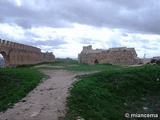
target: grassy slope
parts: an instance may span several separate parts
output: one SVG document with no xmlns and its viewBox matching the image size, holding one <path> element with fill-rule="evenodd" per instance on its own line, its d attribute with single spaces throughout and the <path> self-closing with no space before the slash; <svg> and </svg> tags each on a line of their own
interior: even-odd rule
<svg viewBox="0 0 160 120">
<path fill-rule="evenodd" d="M 68 111 L 66 117 L 62 119 L 71 120 L 75 119 L 75 116 L 80 116 L 88 120 L 105 120 L 110 119 L 114 120 L 120 119 L 124 119 L 124 113 L 128 112 L 129 113 L 143 113 L 147 112 L 152 113 L 160 113 L 160 81 L 157 80 L 160 79 L 160 66 L 147 66 L 128 68 L 124 69 L 118 66 L 114 66 L 106 64 L 100 65 L 93 65 L 79 64 L 73 61 L 71 62 L 66 62 L 58 61 L 54 63 L 46 63 L 52 66 L 64 66 L 64 69 L 68 70 L 81 71 L 87 71 L 103 70 L 105 71 L 90 75 L 78 76 L 77 77 L 82 80 L 76 82 L 70 90 L 71 97 L 70 95 L 67 100 Z M 0 69 L 0 111 L 5 110 L 23 97 L 31 90 L 37 85 L 44 76 L 43 74 L 39 73 L 36 69 L 26 68 L 16 68 L 12 69 Z M 143 110 L 143 107 L 149 107 L 148 111 Z"/>
<path fill-rule="evenodd" d="M 68 111 L 68 115 L 65 119 L 69 120 L 76 119 L 72 116 L 80 116 L 86 119 L 87 120 L 110 120 L 125 119 L 124 115 L 126 112 L 131 113 L 160 113 L 160 81 L 158 81 L 160 78 L 160 66 L 141 66 L 143 67 L 126 68 L 126 69 L 106 71 L 101 72 L 91 75 L 87 75 L 79 77 L 80 81 L 76 82 L 73 86 L 70 91 L 71 96 L 69 96 L 67 101 Z M 143 109 L 143 107 L 147 107 L 148 109 L 147 111 Z"/>
<path fill-rule="evenodd" d="M 40 81 L 41 81 L 43 77 L 44 79 L 44 75 L 36 70 L 35 69 L 27 68 L 10 68 L 12 69 L 6 68 L 7 69 L 3 68 L 4 69 L 0 69 L 0 111 L 3 111 L 12 106 L 13 106 L 13 104 L 17 102 L 24 97 L 25 97 L 28 92 L 35 88 Z"/>
</svg>

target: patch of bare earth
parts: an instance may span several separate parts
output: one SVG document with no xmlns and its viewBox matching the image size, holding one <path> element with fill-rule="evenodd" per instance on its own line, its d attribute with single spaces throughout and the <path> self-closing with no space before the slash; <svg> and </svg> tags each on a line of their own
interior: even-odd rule
<svg viewBox="0 0 160 120">
<path fill-rule="evenodd" d="M 43 70 L 44 73 L 50 76 L 50 78 L 46 80 L 43 81 L 43 83 L 39 84 L 34 90 L 27 94 L 28 95 L 19 102 L 14 105 L 14 106 L 3 113 L 1 111 L 0 116 L 0 120 L 58 120 L 58 118 L 65 115 L 66 98 L 68 95 L 68 89 L 71 85 L 76 79 L 74 77 L 77 75 L 86 74 L 86 72 L 74 72 L 63 70 Z"/>
</svg>

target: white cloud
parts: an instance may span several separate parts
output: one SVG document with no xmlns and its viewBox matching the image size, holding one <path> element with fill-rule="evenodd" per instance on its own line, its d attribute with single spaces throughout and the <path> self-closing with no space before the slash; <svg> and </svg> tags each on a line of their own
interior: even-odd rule
<svg viewBox="0 0 160 120">
<path fill-rule="evenodd" d="M 5 38 L 5 39 L 9 38 L 17 40 L 21 40 L 25 38 L 24 33 L 24 31 L 21 27 L 14 24 L 0 24 L 0 34 L 5 36 L 1 36 Z"/>
<path fill-rule="evenodd" d="M 127 0 L 92 0 L 82 1 L 76 0 L 72 1 L 70 0 L 66 2 L 65 0 L 60 1 L 54 0 L 1 0 L 0 3 L 0 35 L 1 39 L 4 39 L 25 44 L 33 45 L 42 49 L 42 51 L 52 51 L 58 57 L 77 57 L 78 53 L 80 53 L 84 45 L 92 45 L 94 49 L 98 48 L 107 49 L 111 47 L 134 47 L 137 52 L 139 57 L 143 57 L 146 52 L 146 57 L 151 57 L 160 55 L 159 50 L 160 52 L 160 28 L 159 24 L 160 22 L 160 18 L 158 0 L 135 0 L 131 2 Z"/>
</svg>

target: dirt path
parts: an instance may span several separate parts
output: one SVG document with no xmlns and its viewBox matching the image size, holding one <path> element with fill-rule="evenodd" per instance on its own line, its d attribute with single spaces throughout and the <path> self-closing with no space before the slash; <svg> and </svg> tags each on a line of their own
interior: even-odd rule
<svg viewBox="0 0 160 120">
<path fill-rule="evenodd" d="M 21 101 L 21 102 L 16 103 L 12 109 L 8 109 L 5 113 L 0 113 L 0 120 L 58 120 L 58 117 L 63 116 L 65 113 L 66 98 L 68 94 L 68 89 L 72 83 L 77 79 L 74 78 L 76 75 L 85 74 L 87 73 L 79 72 L 74 72 L 63 70 L 43 70 L 44 73 L 50 76 L 50 78 L 46 80 L 38 86 L 32 91 L 24 98 Z"/>
</svg>

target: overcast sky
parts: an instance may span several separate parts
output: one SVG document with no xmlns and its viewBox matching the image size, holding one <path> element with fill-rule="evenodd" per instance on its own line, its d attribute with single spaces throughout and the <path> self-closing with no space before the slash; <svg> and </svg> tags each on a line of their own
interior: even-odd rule
<svg viewBox="0 0 160 120">
<path fill-rule="evenodd" d="M 137 50 L 138 57 L 143 57 L 144 53 L 147 57 L 160 56 L 160 0 L 0 0 L 0 38 L 3 39 L 20 43 L 25 44 L 32 45 L 41 48 L 42 51 L 49 51 L 53 52 L 56 57 L 67 57 L 76 58 L 81 51 L 83 46 L 92 45 L 95 50 L 96 48 L 103 49 L 107 49 L 113 47 L 133 47 Z"/>
</svg>

